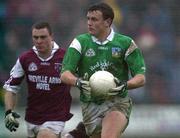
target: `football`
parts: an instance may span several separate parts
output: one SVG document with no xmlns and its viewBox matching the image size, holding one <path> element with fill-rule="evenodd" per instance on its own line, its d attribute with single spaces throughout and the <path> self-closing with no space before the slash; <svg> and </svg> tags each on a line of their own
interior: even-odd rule
<svg viewBox="0 0 180 138">
<path fill-rule="evenodd" d="M 89 81 L 91 89 L 91 92 L 92 96 L 99 98 L 106 98 L 107 96 L 107 94 L 111 88 L 115 88 L 116 87 L 116 83 L 114 82 L 114 78 L 113 74 L 109 73 L 111 72 L 105 71 L 99 71 L 95 72 L 90 78 Z"/>
</svg>

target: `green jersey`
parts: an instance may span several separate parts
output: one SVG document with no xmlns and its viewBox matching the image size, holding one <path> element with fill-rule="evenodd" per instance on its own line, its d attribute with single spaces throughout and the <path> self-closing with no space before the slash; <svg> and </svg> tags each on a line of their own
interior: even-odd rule
<svg viewBox="0 0 180 138">
<path fill-rule="evenodd" d="M 120 80 L 125 81 L 129 80 L 129 72 L 133 77 L 137 74 L 144 74 L 145 72 L 145 65 L 144 60 L 142 54 L 140 50 L 131 38 L 120 34 L 116 33 L 112 30 L 110 34 L 104 42 L 102 42 L 98 41 L 95 37 L 89 34 L 83 34 L 76 37 L 72 42 L 66 53 L 65 58 L 64 56 L 62 71 L 63 72 L 67 70 L 71 71 L 73 73 L 77 73 L 79 77 L 84 77 L 82 76 L 87 72 L 89 77 L 95 72 L 99 70 L 105 70 L 110 72 L 116 77 Z M 87 100 L 81 93 L 81 101 L 87 101 Z M 124 96 L 128 95 L 126 91 L 123 95 Z"/>
</svg>

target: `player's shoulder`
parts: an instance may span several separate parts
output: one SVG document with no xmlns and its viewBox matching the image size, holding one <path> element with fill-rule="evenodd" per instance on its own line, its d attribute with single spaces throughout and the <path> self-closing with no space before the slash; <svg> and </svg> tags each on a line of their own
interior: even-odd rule
<svg viewBox="0 0 180 138">
<path fill-rule="evenodd" d="M 57 53 L 63 53 L 67 50 L 63 47 L 58 47 L 56 50 Z"/>
<path fill-rule="evenodd" d="M 84 41 L 91 40 L 91 35 L 88 33 L 83 33 L 85 34 L 81 34 L 77 36 L 76 35 L 76 39 L 80 41 Z"/>
<path fill-rule="evenodd" d="M 124 47 L 128 48 L 131 44 L 133 39 L 129 36 L 117 33 L 115 33 L 113 41 L 116 43 L 119 43 Z"/>
<path fill-rule="evenodd" d="M 132 41 L 132 38 L 129 36 L 123 34 L 115 33 L 114 38 L 122 41 Z"/>
<path fill-rule="evenodd" d="M 25 51 L 18 57 L 21 59 L 29 58 L 30 57 L 34 56 L 34 52 L 31 48 L 30 50 Z"/>
<path fill-rule="evenodd" d="M 66 52 L 66 48 L 62 47 L 59 47 L 56 51 L 54 55 L 55 57 L 59 57 L 60 58 L 64 57 L 64 56 Z"/>
<path fill-rule="evenodd" d="M 28 50 L 23 52 L 18 58 L 21 64 L 24 65 L 22 64 L 26 63 L 26 61 L 32 60 L 35 58 L 32 58 L 36 56 L 33 50 L 31 49 Z"/>
</svg>

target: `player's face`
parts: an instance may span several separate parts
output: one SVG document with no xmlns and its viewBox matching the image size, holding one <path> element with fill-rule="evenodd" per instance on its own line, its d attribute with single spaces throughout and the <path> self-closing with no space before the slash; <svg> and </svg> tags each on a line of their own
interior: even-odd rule
<svg viewBox="0 0 180 138">
<path fill-rule="evenodd" d="M 36 29 L 34 28 L 32 31 L 32 36 L 33 42 L 39 53 L 46 54 L 44 53 L 49 53 L 50 50 L 51 52 L 52 46 L 52 35 L 50 35 L 47 29 L 48 28 Z"/>
<path fill-rule="evenodd" d="M 87 18 L 88 32 L 92 35 L 93 35 L 98 38 L 100 38 L 106 33 L 107 29 L 108 27 L 109 29 L 109 25 L 108 21 L 103 19 L 103 16 L 101 11 L 95 10 L 97 11 L 91 11 L 87 13 Z"/>
</svg>

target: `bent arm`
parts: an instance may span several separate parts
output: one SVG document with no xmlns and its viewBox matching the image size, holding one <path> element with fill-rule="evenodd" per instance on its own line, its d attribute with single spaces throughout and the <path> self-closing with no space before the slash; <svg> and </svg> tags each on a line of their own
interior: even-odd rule
<svg viewBox="0 0 180 138">
<path fill-rule="evenodd" d="M 74 74 L 69 71 L 66 71 L 62 73 L 60 78 L 62 81 L 62 82 L 72 86 L 75 86 L 76 82 L 77 78 L 78 79 Z"/>
<path fill-rule="evenodd" d="M 144 86 L 145 82 L 145 75 L 141 74 L 138 74 L 134 76 L 134 77 L 127 81 L 127 88 L 129 89 L 133 89 L 138 88 Z"/>
</svg>

